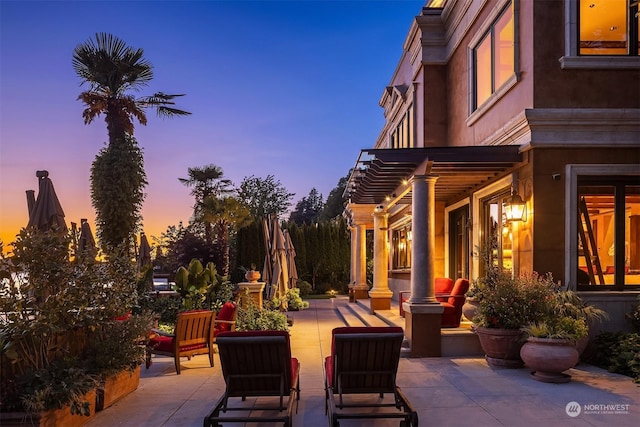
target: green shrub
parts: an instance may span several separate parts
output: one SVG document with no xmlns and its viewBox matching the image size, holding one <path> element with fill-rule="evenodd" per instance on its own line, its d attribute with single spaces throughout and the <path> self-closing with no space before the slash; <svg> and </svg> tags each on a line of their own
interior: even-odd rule
<svg viewBox="0 0 640 427">
<path fill-rule="evenodd" d="M 625 317 L 630 320 L 637 333 L 639 333 L 640 335 L 640 294 L 637 299 L 638 300 L 638 304 L 636 304 L 634 308 L 630 313 L 625 313 Z"/>
<path fill-rule="evenodd" d="M 244 307 L 238 305 L 238 311 L 236 325 L 236 330 L 240 331 L 255 330 L 281 330 L 288 331 L 289 327 L 286 315 L 277 309 L 272 308 L 270 303 L 265 304 L 265 308 L 259 309 L 248 296 L 245 296 L 247 302 Z"/>
<path fill-rule="evenodd" d="M 606 369 L 611 372 L 617 373 L 631 377 L 635 383 L 640 383 L 640 335 L 635 333 L 609 332 L 602 332 L 595 338 L 593 351 L 587 361 L 592 364 Z"/>
<path fill-rule="evenodd" d="M 305 281 L 298 281 L 297 283 L 297 287 L 300 291 L 300 297 L 304 297 L 311 294 L 313 290 L 311 284 Z"/>
<path fill-rule="evenodd" d="M 78 360 L 66 360 L 58 359 L 50 364 L 45 368 L 27 371 L 24 375 L 18 378 L 18 385 L 23 407 L 26 411 L 35 413 L 52 409 L 59 409 L 70 404 L 71 414 L 80 414 L 86 416 L 90 416 L 90 402 L 84 400 L 84 395 L 88 392 L 95 389 L 98 383 L 98 377 L 90 374 L 85 369 L 78 367 Z"/>
</svg>

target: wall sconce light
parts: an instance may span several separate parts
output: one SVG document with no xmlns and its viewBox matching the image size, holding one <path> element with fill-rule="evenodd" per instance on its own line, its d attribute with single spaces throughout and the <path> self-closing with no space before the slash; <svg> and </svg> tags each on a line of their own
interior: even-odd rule
<svg viewBox="0 0 640 427">
<path fill-rule="evenodd" d="M 521 221 L 526 222 L 526 203 L 522 199 L 517 193 L 514 187 L 512 185 L 511 191 L 511 195 L 505 200 L 504 205 L 504 211 L 506 218 L 506 222 L 519 222 Z"/>
</svg>

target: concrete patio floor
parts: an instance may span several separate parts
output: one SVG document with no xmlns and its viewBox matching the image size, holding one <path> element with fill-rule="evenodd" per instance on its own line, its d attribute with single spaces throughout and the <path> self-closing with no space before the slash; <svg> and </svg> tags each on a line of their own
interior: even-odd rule
<svg viewBox="0 0 640 427">
<path fill-rule="evenodd" d="M 530 426 L 639 426 L 640 422 L 640 387 L 627 378 L 586 364 L 579 364 L 568 372 L 573 378 L 568 384 L 548 384 L 532 380 L 528 369 L 491 369 L 482 357 L 438 358 L 413 358 L 401 357 L 397 381 L 417 411 L 421 426 L 457 427 Z M 182 374 L 176 375 L 172 358 L 154 355 L 152 366 L 147 370 L 142 367 L 140 384 L 137 390 L 112 406 L 100 412 L 87 425 L 91 427 L 138 426 L 202 426 L 203 420 L 224 390 L 218 357 L 212 369 L 206 356 L 196 356 L 189 361 L 182 359 Z M 310 308 L 293 314 L 294 322 L 291 331 L 292 353 L 301 363 L 301 396 L 293 424 L 298 427 L 328 426 L 324 408 L 323 358 L 330 352 L 331 329 L 344 325 L 344 318 L 337 314 L 336 308 L 347 305 L 348 299 L 337 298 L 329 300 L 310 300 Z M 398 420 L 343 420 L 340 426 L 398 426 Z M 575 416 L 568 415 L 567 406 L 580 407 L 580 413 Z M 255 402 L 248 398 L 246 404 L 251 405 Z"/>
</svg>

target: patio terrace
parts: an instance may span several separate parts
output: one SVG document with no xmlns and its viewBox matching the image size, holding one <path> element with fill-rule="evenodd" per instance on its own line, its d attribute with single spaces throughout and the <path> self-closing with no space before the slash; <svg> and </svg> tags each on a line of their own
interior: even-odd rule
<svg viewBox="0 0 640 427">
<path fill-rule="evenodd" d="M 640 419 L 640 387 L 632 383 L 632 379 L 581 363 L 569 371 L 573 380 L 567 384 L 548 384 L 532 380 L 528 369 L 491 369 L 481 357 L 402 358 L 400 362 L 397 381 L 418 412 L 420 425 L 461 427 L 526 426 L 637 426 Z M 182 359 L 182 375 L 176 375 L 172 358 L 155 355 L 150 369 L 142 369 L 139 389 L 100 413 L 86 425 L 90 427 L 137 426 L 199 426 L 224 390 L 219 361 L 211 369 L 206 356 L 197 356 L 188 361 Z M 323 359 L 330 351 L 331 330 L 341 325 L 361 326 L 363 321 L 375 326 L 381 319 L 368 314 L 368 300 L 349 305 L 348 300 L 343 297 L 330 300 L 310 300 L 310 309 L 293 313 L 294 323 L 291 329 L 292 355 L 301 361 L 301 394 L 298 411 L 293 420 L 295 427 L 328 426 L 324 402 Z M 341 420 L 341 426 L 398 426 L 398 420 Z M 578 402 L 582 412 L 573 418 L 567 414 L 566 408 L 570 402 Z M 388 314 L 388 322 L 397 322 L 397 302 Z M 255 404 L 255 399 L 246 399 L 248 409 Z M 603 405 L 616 405 L 617 412 Z"/>
</svg>

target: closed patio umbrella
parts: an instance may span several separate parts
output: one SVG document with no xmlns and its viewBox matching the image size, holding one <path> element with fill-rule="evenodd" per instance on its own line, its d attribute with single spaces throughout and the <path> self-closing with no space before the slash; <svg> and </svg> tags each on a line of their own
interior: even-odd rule
<svg viewBox="0 0 640 427">
<path fill-rule="evenodd" d="M 285 240 L 284 235 L 279 226 L 277 217 L 275 215 L 272 219 L 272 242 L 271 247 L 272 271 L 271 284 L 275 291 L 273 296 L 279 298 L 283 298 L 280 308 L 283 310 L 287 310 L 288 306 L 286 299 L 284 298 L 289 288 L 289 278 L 285 246 Z"/>
<path fill-rule="evenodd" d="M 48 171 L 45 170 L 36 172 L 39 182 L 38 196 L 29 211 L 29 221 L 27 227 L 31 227 L 44 231 L 67 231 L 64 212 L 58 199 L 51 180 L 48 176 Z M 29 192 L 27 192 L 28 204 L 30 206 L 29 197 Z"/>
<path fill-rule="evenodd" d="M 78 241 L 77 251 L 76 256 L 87 253 L 94 254 L 95 256 L 96 250 L 96 243 L 89 224 L 87 219 L 81 219 L 80 234 Z"/>
<path fill-rule="evenodd" d="M 138 265 L 139 269 L 146 265 L 151 264 L 151 248 L 145 233 L 143 231 L 140 235 L 140 243 L 138 255 Z"/>
<path fill-rule="evenodd" d="M 285 240 L 285 249 L 287 262 L 287 266 L 289 275 L 289 288 L 295 288 L 297 284 L 298 277 L 297 270 L 295 262 L 296 253 L 288 230 L 284 230 L 283 232 Z"/>
<path fill-rule="evenodd" d="M 272 274 L 271 245 L 271 239 L 270 224 L 265 217 L 262 220 L 263 231 L 263 235 L 265 247 L 265 259 L 263 267 L 262 276 L 262 280 L 270 286 Z M 270 289 L 267 289 L 267 297 L 270 297 Z"/>
</svg>

